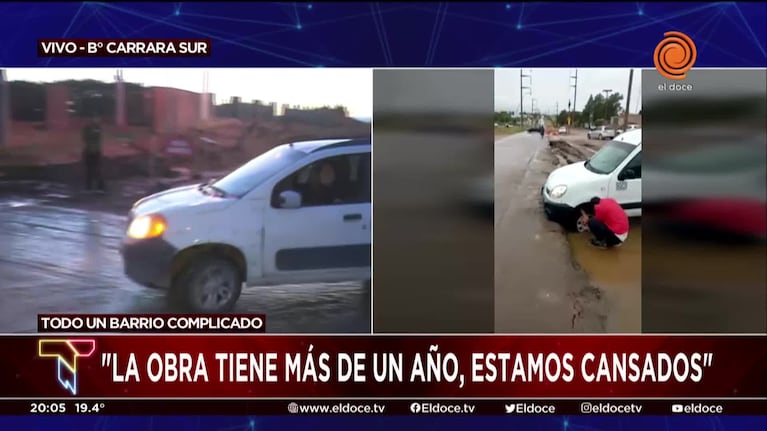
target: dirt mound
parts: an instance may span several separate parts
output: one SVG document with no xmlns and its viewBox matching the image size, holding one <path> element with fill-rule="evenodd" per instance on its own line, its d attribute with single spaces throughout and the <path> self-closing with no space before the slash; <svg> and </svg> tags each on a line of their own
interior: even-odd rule
<svg viewBox="0 0 767 431">
<path fill-rule="evenodd" d="M 552 153 L 557 157 L 557 165 L 561 166 L 588 159 L 593 153 L 587 151 L 584 146 L 581 146 L 561 139 L 559 140 L 550 140 L 549 143 Z"/>
</svg>

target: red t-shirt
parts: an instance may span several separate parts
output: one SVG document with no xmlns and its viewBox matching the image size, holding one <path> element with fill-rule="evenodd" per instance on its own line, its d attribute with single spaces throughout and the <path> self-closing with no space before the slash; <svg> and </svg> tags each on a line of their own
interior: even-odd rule
<svg viewBox="0 0 767 431">
<path fill-rule="evenodd" d="M 615 200 L 607 198 L 602 198 L 599 203 L 594 208 L 595 214 L 595 218 L 603 223 L 616 235 L 622 235 L 627 233 L 629 229 L 629 223 L 627 215 L 621 206 Z"/>
</svg>

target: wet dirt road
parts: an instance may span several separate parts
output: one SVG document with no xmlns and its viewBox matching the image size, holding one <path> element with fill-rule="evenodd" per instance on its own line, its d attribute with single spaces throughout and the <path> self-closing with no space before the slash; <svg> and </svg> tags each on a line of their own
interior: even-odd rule
<svg viewBox="0 0 767 431">
<path fill-rule="evenodd" d="M 617 248 L 606 250 L 593 247 L 590 243 L 591 236 L 587 233 L 569 233 L 568 238 L 574 259 L 578 264 L 588 275 L 591 284 L 599 288 L 609 300 L 611 308 L 607 317 L 606 326 L 608 332 L 617 333 L 637 333 L 642 331 L 642 290 L 641 283 L 642 277 L 641 256 L 642 236 L 640 219 L 632 219 L 628 238 L 624 244 Z"/>
<path fill-rule="evenodd" d="M 0 332 L 35 332 L 37 313 L 168 313 L 162 292 L 142 288 L 123 277 L 121 260 L 118 249 L 125 222 L 124 217 L 104 212 L 90 211 L 47 205 L 36 198 L 0 195 Z M 365 333 L 370 331 L 370 291 L 358 283 L 327 285 L 298 285 L 252 288 L 244 291 L 236 309 L 237 313 L 264 313 L 267 317 L 267 331 L 278 333 Z"/>
<path fill-rule="evenodd" d="M 573 263 L 569 245 L 561 227 L 545 219 L 540 202 L 540 191 L 548 174 L 554 168 L 554 157 L 549 150 L 547 141 L 536 134 L 520 133 L 495 140 L 495 311 L 496 333 L 542 333 L 605 332 L 608 312 L 603 296 L 599 290 L 591 287 L 585 274 L 577 269 Z"/>
</svg>

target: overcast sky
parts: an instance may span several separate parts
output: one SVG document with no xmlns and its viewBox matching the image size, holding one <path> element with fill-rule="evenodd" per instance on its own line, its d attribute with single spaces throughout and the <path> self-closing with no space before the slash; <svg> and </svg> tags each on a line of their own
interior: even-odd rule
<svg viewBox="0 0 767 431">
<path fill-rule="evenodd" d="M 576 69 L 524 69 L 524 75 L 531 75 L 531 79 L 525 78 L 525 86 L 531 87 L 532 95 L 526 90 L 523 96 L 524 112 L 530 112 L 533 98 L 538 110 L 544 113 L 550 114 L 567 109 L 568 101 L 572 100 L 574 91 L 571 86 L 576 80 L 569 78 L 575 75 Z M 623 94 L 624 98 L 621 105 L 625 107 L 629 76 L 629 69 L 611 68 L 601 68 L 587 69 L 577 69 L 577 96 L 575 110 L 582 110 L 590 95 L 596 95 L 606 89 Z M 495 111 L 506 111 L 519 112 L 520 100 L 520 69 L 503 69 L 495 70 Z M 634 71 L 629 111 L 636 114 L 641 108 L 641 68 Z"/>
<path fill-rule="evenodd" d="M 271 102 L 309 107 L 345 105 L 352 117 L 372 117 L 372 71 L 368 69 L 303 68 L 275 69 L 256 68 L 248 69 L 181 69 L 129 68 L 122 71 L 125 81 L 138 83 L 147 86 L 172 87 L 197 92 L 203 91 L 203 71 L 209 71 L 209 91 L 215 94 L 217 103 L 227 102 L 233 96 L 240 96 L 243 101 L 260 100 L 266 103 Z M 32 69 L 8 68 L 7 79 L 37 82 L 49 82 L 73 79 L 77 80 L 90 79 L 112 82 L 116 69 L 110 68 L 36 68 Z"/>
</svg>

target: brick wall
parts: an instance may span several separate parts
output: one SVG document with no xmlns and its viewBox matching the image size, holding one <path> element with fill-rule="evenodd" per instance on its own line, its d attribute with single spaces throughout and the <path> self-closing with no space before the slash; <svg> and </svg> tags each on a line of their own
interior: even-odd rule
<svg viewBox="0 0 767 431">
<path fill-rule="evenodd" d="M 46 127 L 50 130 L 58 130 L 67 129 L 71 126 L 69 108 L 68 102 L 72 99 L 69 87 L 64 84 L 51 84 L 46 86 Z"/>
<path fill-rule="evenodd" d="M 145 102 L 153 131 L 157 133 L 170 134 L 178 133 L 196 127 L 201 121 L 201 94 L 173 88 L 153 87 L 146 90 Z"/>
<path fill-rule="evenodd" d="M 286 119 L 294 120 L 304 122 L 310 124 L 316 124 L 321 125 L 330 123 L 331 124 L 342 121 L 345 117 L 345 113 L 342 109 L 324 108 L 314 109 L 286 108 L 283 114 Z"/>
</svg>

